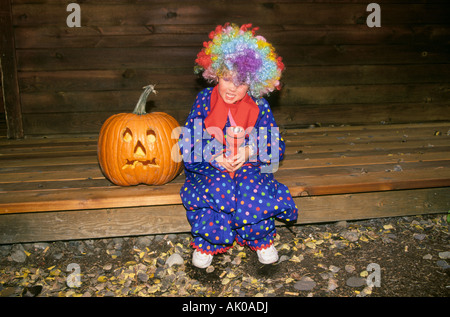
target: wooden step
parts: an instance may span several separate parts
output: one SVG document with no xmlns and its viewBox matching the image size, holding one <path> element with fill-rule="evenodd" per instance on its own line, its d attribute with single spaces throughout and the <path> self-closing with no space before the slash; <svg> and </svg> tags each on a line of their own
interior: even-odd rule
<svg viewBox="0 0 450 317">
<path fill-rule="evenodd" d="M 276 179 L 288 186 L 300 211 L 298 223 L 307 223 L 426 213 L 447 212 L 450 208 L 450 122 L 392 125 L 325 127 L 281 130 L 286 143 L 285 155 L 275 174 Z M 101 172 L 96 155 L 97 135 L 87 135 L 78 137 L 64 137 L 32 138 L 21 140 L 0 139 L 0 243 L 91 238 L 190 231 L 186 218 L 179 191 L 185 179 L 184 172 L 166 185 L 120 187 L 111 183 Z"/>
<path fill-rule="evenodd" d="M 286 154 L 275 176 L 279 181 L 288 185 L 294 196 L 322 195 L 448 186 L 449 182 L 450 139 L 446 131 L 449 123 L 340 127 L 323 127 L 311 129 L 290 129 L 282 131 L 286 144 Z M 165 186 L 145 186 L 119 187 L 114 185 L 105 178 L 98 165 L 96 154 L 97 139 L 95 135 L 76 138 L 36 138 L 21 140 L 2 140 L 0 152 L 0 213 L 18 213 L 66 210 L 133 207 L 155 205 L 167 205 L 180 204 L 179 190 L 184 180 L 183 174 Z"/>
</svg>

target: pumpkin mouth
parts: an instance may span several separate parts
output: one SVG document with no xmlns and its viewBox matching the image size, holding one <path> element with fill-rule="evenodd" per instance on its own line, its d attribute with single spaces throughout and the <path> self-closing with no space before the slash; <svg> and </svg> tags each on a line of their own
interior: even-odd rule
<svg viewBox="0 0 450 317">
<path fill-rule="evenodd" d="M 159 168 L 160 167 L 156 162 L 156 158 L 151 159 L 153 160 L 129 160 L 127 159 L 125 164 L 123 165 L 122 169 L 129 168 L 134 168 L 139 164 L 143 165 L 144 168 L 148 166 L 155 167 Z"/>
</svg>

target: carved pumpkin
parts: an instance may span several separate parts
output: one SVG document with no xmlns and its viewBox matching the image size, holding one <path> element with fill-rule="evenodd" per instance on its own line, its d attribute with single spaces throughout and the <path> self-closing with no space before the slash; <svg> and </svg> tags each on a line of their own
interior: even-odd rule
<svg viewBox="0 0 450 317">
<path fill-rule="evenodd" d="M 162 185 L 172 180 L 180 173 L 182 166 L 178 145 L 179 125 L 175 119 L 166 113 L 161 112 L 145 113 L 145 106 L 148 95 L 152 92 L 156 93 L 153 85 L 148 85 L 145 89 L 132 113 L 122 113 L 111 116 L 106 120 L 101 129 L 98 144 L 98 158 L 101 169 L 107 178 L 116 185 L 127 186 L 139 184 Z"/>
</svg>

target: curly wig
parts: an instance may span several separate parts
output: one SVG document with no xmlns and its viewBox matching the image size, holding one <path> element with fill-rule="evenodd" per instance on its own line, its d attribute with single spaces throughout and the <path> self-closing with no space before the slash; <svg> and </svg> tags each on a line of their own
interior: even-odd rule
<svg viewBox="0 0 450 317">
<path fill-rule="evenodd" d="M 235 24 L 226 23 L 225 25 L 218 25 L 215 30 L 209 34 L 210 41 L 203 43 L 203 49 L 199 52 L 195 61 L 196 65 L 194 69 L 197 74 L 201 73 L 206 80 L 212 83 L 217 83 L 219 79 L 231 72 L 233 75 L 233 82 L 237 85 L 245 84 L 249 86 L 249 92 L 254 98 L 259 98 L 275 90 L 281 88 L 280 80 L 282 72 L 285 68 L 281 57 L 277 55 L 272 45 L 266 41 L 264 37 L 255 34 L 259 27 L 252 28 L 252 24 L 245 24 L 240 27 Z"/>
</svg>

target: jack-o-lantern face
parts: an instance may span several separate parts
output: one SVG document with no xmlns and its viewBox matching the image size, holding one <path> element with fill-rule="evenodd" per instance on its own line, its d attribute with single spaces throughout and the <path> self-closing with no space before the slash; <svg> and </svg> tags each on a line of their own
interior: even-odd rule
<svg viewBox="0 0 450 317">
<path fill-rule="evenodd" d="M 125 163 L 122 167 L 122 169 L 131 168 L 131 169 L 136 168 L 137 165 L 141 165 L 145 168 L 148 167 L 152 167 L 159 168 L 159 166 L 156 162 L 156 157 L 148 157 L 147 153 L 154 153 L 154 144 L 156 141 L 156 134 L 153 129 L 147 129 L 145 138 L 142 140 L 136 140 L 133 137 L 133 133 L 131 129 L 127 127 L 122 134 L 122 138 L 125 144 L 131 144 L 132 148 L 132 155 L 127 155 L 130 157 L 126 159 Z M 125 152 L 127 150 L 122 150 Z"/>
<path fill-rule="evenodd" d="M 179 154 L 178 138 L 172 134 L 179 126 L 176 120 L 168 114 L 160 112 L 146 114 L 124 113 L 114 115 L 106 120 L 100 132 L 98 147 L 98 157 L 101 168 L 107 178 L 117 185 L 126 186 L 139 184 L 160 185 L 168 182 L 178 175 L 182 167 L 181 159 L 172 160 L 172 153 Z"/>
</svg>

